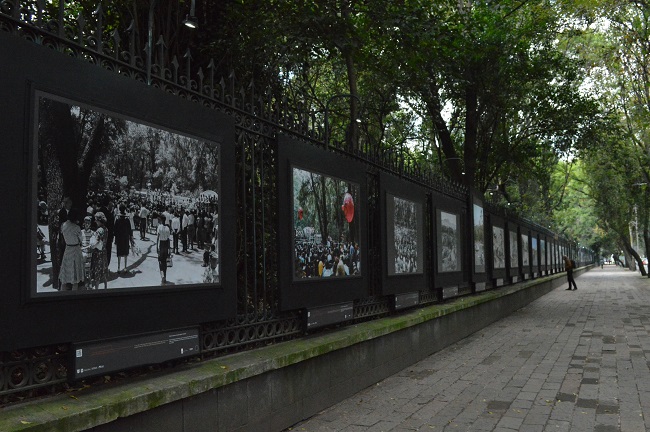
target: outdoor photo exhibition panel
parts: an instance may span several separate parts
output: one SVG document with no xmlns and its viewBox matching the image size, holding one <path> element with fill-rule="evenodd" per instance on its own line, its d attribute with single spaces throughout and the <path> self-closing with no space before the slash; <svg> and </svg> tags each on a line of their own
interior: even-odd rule
<svg viewBox="0 0 650 432">
<path fill-rule="evenodd" d="M 471 201 L 471 224 L 472 228 L 471 245 L 472 254 L 471 257 L 473 268 L 472 277 L 472 281 L 474 285 L 474 290 L 478 292 L 486 289 L 487 274 L 486 275 L 487 266 L 485 216 L 483 203 L 476 193 L 470 193 Z"/>
<path fill-rule="evenodd" d="M 539 245 L 539 236 L 537 232 L 532 231 L 530 235 L 531 264 L 533 277 L 538 277 L 540 269 L 539 268 L 539 254 L 540 250 Z"/>
<path fill-rule="evenodd" d="M 279 215 L 280 225 L 278 229 L 280 265 L 281 309 L 313 308 L 333 305 L 343 305 L 341 310 L 336 306 L 329 314 L 345 316 L 352 300 L 367 296 L 366 256 L 367 244 L 366 199 L 366 165 L 327 150 L 282 134 L 278 139 L 279 195 Z"/>
<path fill-rule="evenodd" d="M 539 243 L 540 269 L 541 275 L 545 275 L 548 273 L 547 266 L 547 242 L 545 234 L 540 234 L 539 239 Z"/>
<path fill-rule="evenodd" d="M 491 274 L 493 285 L 497 287 L 506 284 L 507 271 L 506 267 L 507 263 L 506 255 L 507 249 L 506 244 L 507 238 L 506 234 L 507 232 L 504 219 L 495 215 L 491 214 L 489 216 L 491 231 L 491 239 L 492 261 L 491 259 L 492 269 Z"/>
<path fill-rule="evenodd" d="M 547 236 L 546 249 L 547 247 L 547 266 L 548 274 L 554 274 L 556 271 L 555 267 L 556 265 L 556 241 L 552 236 Z"/>
<path fill-rule="evenodd" d="M 531 277 L 531 239 L 530 232 L 528 228 L 522 226 L 520 229 L 520 241 L 521 255 L 520 253 L 521 261 L 521 270 L 523 279 L 526 280 Z"/>
<path fill-rule="evenodd" d="M 382 248 L 382 294 L 395 294 L 416 293 L 427 289 L 427 270 L 425 253 L 427 249 L 424 244 L 427 233 L 425 222 L 425 215 L 427 199 L 427 190 L 407 181 L 388 174 L 382 173 L 380 177 L 380 220 Z"/>
<path fill-rule="evenodd" d="M 521 280 L 521 250 L 520 243 L 519 226 L 511 222 L 506 223 L 507 243 L 507 254 L 506 252 L 508 274 L 511 283 L 515 283 Z"/>
<path fill-rule="evenodd" d="M 465 259 L 464 240 L 469 234 L 463 229 L 467 220 L 466 208 L 461 202 L 435 194 L 432 194 L 434 216 L 433 217 L 435 236 L 433 245 L 435 270 L 434 279 L 434 286 L 436 290 L 441 290 L 441 298 L 448 298 L 468 293 L 469 287 Z"/>
<path fill-rule="evenodd" d="M 90 64 L 82 63 L 37 45 L 17 40 L 0 38 L 0 57 L 12 60 L 0 93 L 3 101 L 2 118 L 6 120 L 5 137 L 13 143 L 2 157 L 2 198 L 15 209 L 2 215 L 3 225 L 15 228 L 5 231 L 7 244 L 15 245 L 10 255 L 3 252 L 2 260 L 11 270 L 3 287 L 2 329 L 9 329 L 20 323 L 22 332 L 0 333 L 0 350 L 57 343 L 104 339 L 191 326 L 236 315 L 235 261 L 234 210 L 234 123 L 229 117 Z M 188 227 L 190 217 L 195 227 Z"/>
</svg>

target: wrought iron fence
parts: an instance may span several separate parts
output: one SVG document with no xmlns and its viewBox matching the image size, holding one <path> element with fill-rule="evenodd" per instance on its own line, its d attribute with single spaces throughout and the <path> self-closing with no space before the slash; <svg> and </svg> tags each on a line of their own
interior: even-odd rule
<svg viewBox="0 0 650 432">
<path fill-rule="evenodd" d="M 308 143 L 324 146 L 322 121 L 315 114 L 290 105 L 282 95 L 258 93 L 254 82 L 239 82 L 236 76 L 216 77 L 213 61 L 205 68 L 195 66 L 189 49 L 181 55 L 169 52 L 163 39 L 149 40 L 142 46 L 142 39 L 133 23 L 123 28 L 107 27 L 104 7 L 100 4 L 92 15 L 92 22 L 86 19 L 84 14 L 69 10 L 66 2 L 2 0 L 0 4 L 0 30 L 104 69 L 150 85 L 163 91 L 227 114 L 236 119 L 236 177 L 238 224 L 236 245 L 238 284 L 237 318 L 224 322 L 204 323 L 201 328 L 202 355 L 217 355 L 299 336 L 304 332 L 301 312 L 279 312 L 279 297 L 276 223 L 277 219 L 276 138 L 279 133 L 289 134 Z M 30 395 L 59 389 L 66 381 L 69 347 L 64 345 L 29 349 L 11 353 L 0 353 L 0 403 Z M 366 145 L 359 149 L 348 149 L 342 142 L 328 143 L 332 151 L 364 161 L 369 167 L 369 215 L 378 215 L 378 176 L 380 172 L 391 172 L 455 198 L 466 199 L 468 192 L 463 186 L 449 182 L 395 153 L 385 153 L 380 148 Z M 391 311 L 388 299 L 379 295 L 380 277 L 372 274 L 367 298 L 354 304 L 354 320 L 364 320 L 386 315 Z M 369 265 L 379 266 L 380 230 L 370 228 L 369 246 Z M 436 295 L 429 293 L 422 296 L 422 303 L 436 302 Z M 380 218 L 369 217 L 371 225 Z"/>
</svg>

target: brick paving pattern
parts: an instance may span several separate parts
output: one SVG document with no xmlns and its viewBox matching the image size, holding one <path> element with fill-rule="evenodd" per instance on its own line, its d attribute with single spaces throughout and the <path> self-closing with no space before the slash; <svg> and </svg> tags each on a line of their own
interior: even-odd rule
<svg viewBox="0 0 650 432">
<path fill-rule="evenodd" d="M 595 268 L 577 278 L 578 291 L 568 291 L 562 286 L 508 317 L 366 389 L 288 430 L 309 432 L 450 431 L 602 432 L 650 430 L 650 280 L 620 267 Z"/>
</svg>

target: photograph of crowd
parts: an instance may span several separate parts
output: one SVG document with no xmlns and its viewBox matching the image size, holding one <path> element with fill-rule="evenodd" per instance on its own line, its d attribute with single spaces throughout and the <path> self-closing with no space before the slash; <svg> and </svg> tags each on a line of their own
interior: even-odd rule
<svg viewBox="0 0 650 432">
<path fill-rule="evenodd" d="M 485 272 L 485 253 L 484 212 L 482 207 L 475 204 L 473 205 L 474 229 L 474 244 L 475 272 L 480 273 Z"/>
<path fill-rule="evenodd" d="M 540 260 L 541 260 L 540 264 L 543 266 L 545 266 L 547 262 L 546 253 L 546 244 L 545 240 L 540 240 Z"/>
<path fill-rule="evenodd" d="M 519 266 L 518 253 L 518 235 L 516 231 L 510 231 L 509 239 L 510 249 L 510 268 L 516 268 Z"/>
<path fill-rule="evenodd" d="M 293 184 L 293 213 L 294 251 L 293 264 L 294 279 L 356 276 L 361 274 L 360 227 L 359 223 L 360 187 L 355 183 L 294 167 L 292 171 Z"/>
<path fill-rule="evenodd" d="M 461 270 L 460 249 L 459 215 L 442 211 L 438 211 L 440 232 L 438 255 L 438 272 L 452 272 Z"/>
<path fill-rule="evenodd" d="M 521 236 L 522 260 L 522 264 L 524 267 L 528 266 L 530 262 L 529 257 L 529 239 L 528 235 L 522 234 Z"/>
<path fill-rule="evenodd" d="M 538 239 L 532 235 L 531 240 L 532 264 L 533 266 L 537 266 L 538 264 Z"/>
<path fill-rule="evenodd" d="M 36 293 L 98 290 L 214 283 L 220 281 L 220 226 L 219 221 L 220 145 L 136 122 L 118 115 L 39 92 L 35 125 L 37 157 L 36 200 Z"/>
<path fill-rule="evenodd" d="M 386 203 L 387 207 L 387 269 L 389 275 L 410 274 L 423 274 L 423 240 L 422 206 L 418 203 L 388 194 Z"/>
<path fill-rule="evenodd" d="M 505 232 L 503 228 L 497 226 L 493 226 L 493 252 L 494 256 L 493 259 L 494 269 L 501 269 L 505 268 L 506 264 L 505 257 Z"/>
</svg>

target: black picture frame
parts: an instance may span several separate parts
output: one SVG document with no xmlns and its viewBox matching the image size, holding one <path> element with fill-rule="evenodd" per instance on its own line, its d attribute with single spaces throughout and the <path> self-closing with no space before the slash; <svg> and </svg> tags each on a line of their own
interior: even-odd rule
<svg viewBox="0 0 650 432">
<path fill-rule="evenodd" d="M 544 234 L 539 234 L 539 254 L 540 260 L 539 267 L 542 276 L 548 274 L 549 261 L 548 244 L 547 236 Z"/>
<path fill-rule="evenodd" d="M 508 259 L 508 239 L 506 223 L 503 218 L 493 214 L 489 214 L 489 232 L 490 240 L 488 243 L 491 249 L 489 255 L 491 258 L 490 263 L 492 281 L 494 286 L 500 286 L 506 284 Z"/>
<path fill-rule="evenodd" d="M 473 241 L 473 254 L 472 258 L 474 274 L 485 274 L 488 268 L 487 263 L 488 256 L 487 251 L 486 224 L 485 210 L 482 201 L 474 197 L 472 204 L 472 227 L 473 233 L 472 237 Z"/>
<path fill-rule="evenodd" d="M 368 281 L 366 264 L 367 248 L 367 194 L 366 165 L 312 144 L 300 141 L 286 134 L 281 134 L 278 138 L 279 219 L 278 234 L 279 241 L 278 250 L 279 255 L 280 309 L 286 310 L 318 307 L 343 303 L 366 296 Z M 309 277 L 295 277 L 295 261 L 297 248 L 304 240 L 297 240 L 294 222 L 298 212 L 294 195 L 294 170 L 312 175 L 356 185 L 358 189 L 358 196 L 353 197 L 354 205 L 354 216 L 352 220 L 356 223 L 356 236 L 358 236 L 357 263 L 352 266 L 346 264 L 348 268 L 357 268 L 356 272 L 340 277 L 323 277 L 312 271 Z M 330 202 L 327 207 L 332 211 L 345 212 L 345 194 L 341 194 L 336 201 Z M 318 244 L 318 234 L 315 230 L 309 244 Z M 339 261 L 346 260 L 341 253 Z M 336 257 L 335 252 L 331 252 L 332 258 Z M 321 233 L 320 242 L 324 241 Z M 303 213 L 309 209 L 303 209 Z"/>
<path fill-rule="evenodd" d="M 531 235 L 530 230 L 526 227 L 522 226 L 520 229 L 520 247 L 521 251 L 520 255 L 521 261 L 521 271 L 524 279 L 529 279 L 531 275 L 532 262 L 531 253 Z"/>
<path fill-rule="evenodd" d="M 404 179 L 381 172 L 379 179 L 380 191 L 380 213 L 382 264 L 382 294 L 399 294 L 426 290 L 429 271 L 426 242 L 428 238 L 427 233 L 426 215 L 427 209 L 427 190 Z M 398 251 L 403 246 L 408 246 L 407 257 L 400 259 Z M 395 207 L 401 204 L 406 211 L 397 211 Z M 399 241 L 398 237 L 404 237 L 403 241 Z"/>
<path fill-rule="evenodd" d="M 432 259 L 434 271 L 433 280 L 434 289 L 438 292 L 438 297 L 443 299 L 457 296 L 468 292 L 470 274 L 466 271 L 469 265 L 467 233 L 468 226 L 467 202 L 458 200 L 436 193 L 431 193 L 432 204 L 431 208 L 432 214 L 431 219 L 433 223 L 432 249 L 433 255 Z"/>
<path fill-rule="evenodd" d="M 488 219 L 482 195 L 476 191 L 470 188 L 468 207 L 469 230 L 468 237 L 466 241 L 467 247 L 467 252 L 471 274 L 472 287 L 475 292 L 481 292 L 488 288 L 489 273 L 490 269 L 489 260 L 491 253 L 488 249 L 490 243 L 487 237 L 488 227 Z"/>
<path fill-rule="evenodd" d="M 505 229 L 507 238 L 506 248 L 507 246 L 506 259 L 507 273 L 508 277 L 512 283 L 518 282 L 521 277 L 521 263 L 520 230 L 519 225 L 511 221 L 507 221 Z"/>
<path fill-rule="evenodd" d="M 539 243 L 539 234 L 535 231 L 531 231 L 530 236 L 530 252 L 531 258 L 530 265 L 531 263 L 532 273 L 533 277 L 538 277 L 540 273 L 540 259 L 539 255 L 540 251 Z"/>
<path fill-rule="evenodd" d="M 206 284 L 221 286 L 222 231 L 221 218 L 222 210 L 221 143 L 206 140 L 79 102 L 36 90 L 34 94 L 34 133 L 36 155 L 32 169 L 39 202 L 36 231 L 44 243 L 35 269 L 32 296 L 101 294 L 106 290 L 125 290 L 132 291 Z M 65 125 L 78 133 L 79 150 L 53 135 L 59 133 L 67 139 L 73 134 L 65 131 Z M 157 230 L 163 229 L 168 241 L 159 243 Z M 71 185 L 65 195 L 60 189 L 66 178 Z M 70 155 L 71 159 L 55 157 L 58 152 Z M 60 207 L 62 197 L 71 208 Z"/>
<path fill-rule="evenodd" d="M 4 232 L 4 241 L 16 246 L 0 250 L 2 265 L 17 270 L 9 272 L 0 290 L 3 299 L 0 317 L 0 351 L 10 351 L 24 347 L 96 340 L 191 326 L 201 323 L 231 318 L 236 314 L 235 230 L 228 220 L 235 220 L 235 190 L 232 181 L 224 182 L 221 191 L 223 234 L 221 241 L 222 250 L 232 252 L 222 254 L 220 284 L 199 284 L 123 290 L 112 290 L 84 295 L 60 293 L 34 295 L 37 238 L 34 232 L 38 215 L 36 158 L 34 118 L 36 95 L 40 92 L 65 100 L 74 101 L 102 112 L 113 112 L 145 124 L 154 125 L 192 137 L 221 144 L 222 179 L 234 178 L 234 157 L 235 127 L 233 118 L 193 102 L 184 100 L 135 80 L 130 80 L 89 63 L 85 63 L 3 33 L 0 37 L 0 57 L 13 60 L 3 77 L 4 83 L 0 90 L 3 103 L 0 110 L 5 138 L 13 144 L 5 149 L 0 165 L 0 198 L 12 204 L 13 211 L 0 215 L 0 223 L 13 228 Z"/>
</svg>

